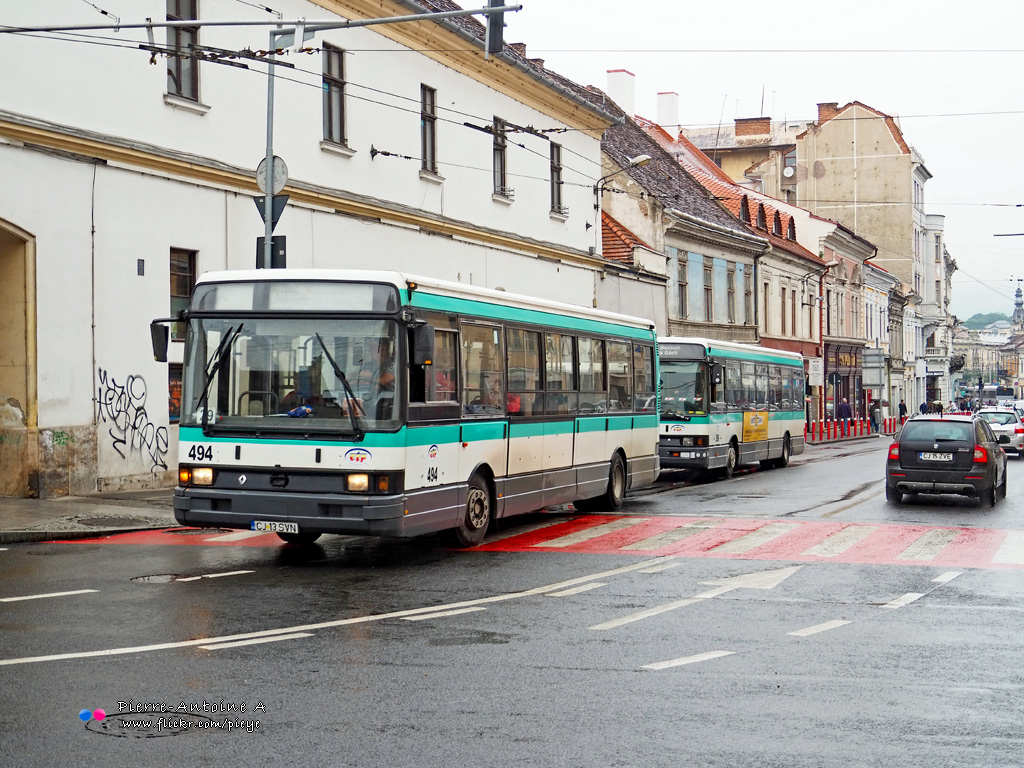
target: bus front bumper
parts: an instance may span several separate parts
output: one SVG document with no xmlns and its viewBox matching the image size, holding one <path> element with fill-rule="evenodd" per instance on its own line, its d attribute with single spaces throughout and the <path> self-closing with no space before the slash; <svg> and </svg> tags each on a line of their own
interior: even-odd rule
<svg viewBox="0 0 1024 768">
<path fill-rule="evenodd" d="M 706 470 L 715 466 L 724 466 L 724 460 L 719 462 L 714 448 L 693 448 L 674 446 L 659 446 L 659 457 L 661 470 L 670 469 L 687 469 Z"/>
<path fill-rule="evenodd" d="M 301 532 L 383 536 L 408 536 L 420 534 L 420 515 L 408 516 L 405 495 L 375 496 L 335 494 L 329 495 L 294 493 L 277 493 L 273 494 L 179 487 L 175 489 L 173 501 L 175 518 L 179 524 L 194 527 L 219 527 L 250 530 L 252 521 L 295 522 Z"/>
</svg>

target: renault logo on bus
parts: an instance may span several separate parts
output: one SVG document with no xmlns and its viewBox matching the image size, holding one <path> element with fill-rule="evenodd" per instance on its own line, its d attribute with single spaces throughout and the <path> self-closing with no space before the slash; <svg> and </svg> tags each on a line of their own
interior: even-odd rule
<svg viewBox="0 0 1024 768">
<path fill-rule="evenodd" d="M 372 458 L 372 454 L 367 450 L 360 448 L 354 448 L 347 451 L 344 456 L 347 463 L 360 464 L 366 463 Z"/>
</svg>

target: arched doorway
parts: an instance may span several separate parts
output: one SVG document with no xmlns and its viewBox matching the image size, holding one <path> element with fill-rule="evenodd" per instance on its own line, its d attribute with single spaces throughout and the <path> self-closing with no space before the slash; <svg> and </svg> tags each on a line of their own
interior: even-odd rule
<svg viewBox="0 0 1024 768">
<path fill-rule="evenodd" d="M 35 239 L 29 234 L 0 218 L 0 496 L 38 496 L 38 448 L 37 427 Z"/>
</svg>

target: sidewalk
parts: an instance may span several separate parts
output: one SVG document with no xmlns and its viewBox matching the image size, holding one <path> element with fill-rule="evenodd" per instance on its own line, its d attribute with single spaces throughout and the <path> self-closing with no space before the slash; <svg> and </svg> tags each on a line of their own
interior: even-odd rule
<svg viewBox="0 0 1024 768">
<path fill-rule="evenodd" d="M 93 538 L 131 531 L 173 527 L 178 525 L 174 518 L 172 504 L 173 488 L 153 490 L 103 493 L 80 496 L 49 499 L 29 499 L 0 497 L 0 545 L 13 543 L 43 541 L 58 539 Z"/>
</svg>

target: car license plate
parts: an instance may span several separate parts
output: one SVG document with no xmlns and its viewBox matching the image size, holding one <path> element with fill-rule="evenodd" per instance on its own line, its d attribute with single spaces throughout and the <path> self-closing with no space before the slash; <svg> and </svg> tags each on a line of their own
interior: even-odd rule
<svg viewBox="0 0 1024 768">
<path fill-rule="evenodd" d="M 293 522 L 259 521 L 251 521 L 251 530 L 263 532 L 284 533 L 299 533 L 298 524 Z"/>
<path fill-rule="evenodd" d="M 952 461 L 953 455 L 952 453 L 944 453 L 922 452 L 920 455 L 920 459 L 924 461 Z"/>
</svg>

